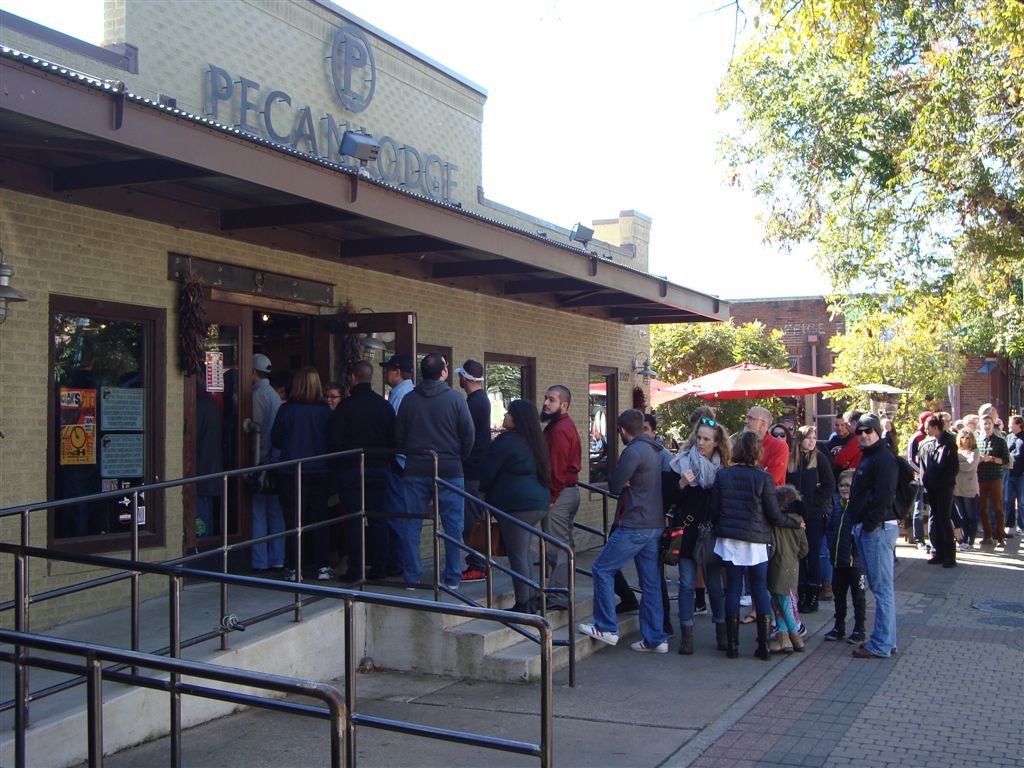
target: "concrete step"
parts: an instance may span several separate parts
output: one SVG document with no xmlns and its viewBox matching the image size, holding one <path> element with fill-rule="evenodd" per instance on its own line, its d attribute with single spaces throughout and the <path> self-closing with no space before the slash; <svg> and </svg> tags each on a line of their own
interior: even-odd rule
<svg viewBox="0 0 1024 768">
<path fill-rule="evenodd" d="M 482 680 L 532 682 L 540 680 L 541 666 L 541 656 L 538 643 L 529 640 L 521 640 L 489 655 L 487 662 L 477 674 Z M 577 663 L 599 651 L 610 646 L 577 632 L 575 627 L 564 626 L 554 634 L 556 640 L 570 640 L 574 643 Z M 622 638 L 639 631 L 639 616 L 634 612 L 619 617 L 619 633 Z M 553 672 L 569 667 L 569 645 L 553 647 L 552 664 Z M 589 614 L 577 619 L 577 623 L 592 622 L 594 618 Z M 620 644 L 626 641 L 620 638 Z"/>
</svg>

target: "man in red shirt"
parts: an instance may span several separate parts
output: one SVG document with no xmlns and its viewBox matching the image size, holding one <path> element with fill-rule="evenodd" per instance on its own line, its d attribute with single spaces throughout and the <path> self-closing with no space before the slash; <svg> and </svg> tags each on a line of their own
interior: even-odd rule
<svg viewBox="0 0 1024 768">
<path fill-rule="evenodd" d="M 784 485 L 786 481 L 786 472 L 789 455 L 788 445 L 786 441 L 768 434 L 768 429 L 771 423 L 772 415 L 766 408 L 755 406 L 749 410 L 745 420 L 745 429 L 759 435 L 763 440 L 763 448 L 761 457 L 758 463 L 763 468 L 771 475 L 776 487 Z"/>
<path fill-rule="evenodd" d="M 581 464 L 581 444 L 578 431 L 568 412 L 571 400 L 571 394 L 568 388 L 562 385 L 554 385 L 546 391 L 540 416 L 541 420 L 547 423 L 544 432 L 551 459 L 551 504 L 548 514 L 542 521 L 542 530 L 574 548 L 573 525 L 581 501 L 577 485 Z M 568 588 L 568 559 L 563 551 L 548 547 L 545 552 L 550 575 L 546 586 Z M 554 596 L 548 605 L 548 609 L 563 610 L 567 607 L 567 597 Z"/>
</svg>

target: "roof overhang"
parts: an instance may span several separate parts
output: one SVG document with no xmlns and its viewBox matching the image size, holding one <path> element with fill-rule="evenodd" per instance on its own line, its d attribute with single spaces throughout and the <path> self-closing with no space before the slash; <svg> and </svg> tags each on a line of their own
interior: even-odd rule
<svg viewBox="0 0 1024 768">
<path fill-rule="evenodd" d="M 632 324 L 695 322 L 728 319 L 726 303 L 572 246 L 556 243 L 521 229 L 361 176 L 353 169 L 124 92 L 124 84 L 101 81 L 5 48 L 0 56 L 0 186 L 43 197 L 359 267 L 581 315 Z"/>
</svg>

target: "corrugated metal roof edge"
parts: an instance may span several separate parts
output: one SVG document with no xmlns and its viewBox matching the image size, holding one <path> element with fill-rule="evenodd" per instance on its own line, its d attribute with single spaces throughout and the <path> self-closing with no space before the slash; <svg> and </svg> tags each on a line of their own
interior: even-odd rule
<svg viewBox="0 0 1024 768">
<path fill-rule="evenodd" d="M 350 175 L 358 175 L 358 170 L 265 138 L 187 111 L 161 104 L 151 99 L 127 92 L 124 81 L 109 81 L 39 57 L 5 46 L 0 46 L 0 57 L 30 66 L 41 71 L 112 94 L 123 94 L 125 98 L 139 105 L 169 114 L 338 172 Z M 595 256 L 584 248 L 551 240 L 523 228 L 464 209 L 461 204 L 448 203 L 369 177 L 360 177 L 364 183 L 369 183 L 532 239 L 541 244 L 589 257 Z M 720 297 L 700 292 L 672 282 L 669 279 L 598 256 L 605 265 L 642 276 L 707 299 L 721 301 Z"/>
</svg>

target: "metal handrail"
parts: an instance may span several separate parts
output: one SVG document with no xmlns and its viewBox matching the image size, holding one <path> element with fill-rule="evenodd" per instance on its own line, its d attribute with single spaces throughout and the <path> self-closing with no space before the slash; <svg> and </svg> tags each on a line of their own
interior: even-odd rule
<svg viewBox="0 0 1024 768">
<path fill-rule="evenodd" d="M 15 632 L 27 635 L 28 608 L 32 596 L 28 593 L 27 558 L 38 558 L 166 576 L 170 579 L 170 652 L 172 659 L 180 656 L 180 602 L 181 586 L 185 578 L 211 581 L 225 586 L 232 585 L 345 601 L 345 765 L 354 766 L 356 761 L 355 729 L 357 725 L 400 732 L 538 757 L 542 766 L 550 766 L 552 757 L 552 698 L 553 692 L 551 658 L 553 642 L 551 625 L 544 617 L 480 607 L 437 602 L 344 589 L 207 571 L 173 565 L 148 563 L 101 556 L 58 552 L 54 550 L 0 542 L 0 553 L 13 554 L 15 563 Z M 356 672 L 355 631 L 353 605 L 363 603 L 531 626 L 536 629 L 540 638 L 541 662 L 540 743 L 534 744 L 362 715 L 356 712 Z M 28 723 L 29 694 L 26 658 L 23 645 L 15 643 L 14 654 L 0 654 L 0 658 L 15 664 L 15 766 L 21 768 L 25 766 L 25 733 Z M 136 658 L 126 651 L 121 651 L 120 664 L 132 665 L 132 673 L 117 677 L 119 682 L 145 684 L 137 672 Z M 180 739 L 180 703 L 172 702 L 171 730 Z M 101 672 L 113 679 L 119 670 L 108 669 Z M 172 739 L 172 756 L 181 754 Z M 184 690 L 172 676 L 173 684 Z"/>
<path fill-rule="evenodd" d="M 488 609 L 493 605 L 493 585 L 492 568 L 496 568 L 507 574 L 515 581 L 520 581 L 539 591 L 541 595 L 541 616 L 547 617 L 547 594 L 553 593 L 566 595 L 568 624 L 571 634 L 567 641 L 553 641 L 556 646 L 569 646 L 569 687 L 575 687 L 576 655 L 572 632 L 575 625 L 575 554 L 572 547 L 547 533 L 480 499 L 463 488 L 435 475 L 435 484 L 455 493 L 483 508 L 486 514 L 486 553 L 477 550 L 462 541 L 447 535 L 441 528 L 439 521 L 435 520 L 435 539 L 450 542 L 463 550 L 477 554 L 486 561 L 486 599 Z M 540 576 L 539 583 L 498 563 L 492 558 L 491 515 L 512 523 L 538 539 L 539 545 Z M 544 564 L 546 560 L 546 545 L 563 550 L 567 556 L 568 587 L 547 587 Z M 480 605 L 467 596 L 442 584 L 440 578 L 439 548 L 435 546 L 434 578 L 435 582 L 435 592 L 442 590 L 466 603 Z M 539 642 L 539 638 L 512 625 L 512 628 L 529 639 Z M 435 517 L 439 514 L 435 505 Z"/>
<path fill-rule="evenodd" d="M 170 760 L 172 766 L 181 765 L 180 743 L 181 733 L 180 698 L 182 694 L 260 707 L 309 717 L 328 718 L 330 722 L 331 767 L 338 768 L 342 765 L 344 726 L 347 718 L 344 698 L 336 688 L 326 684 L 289 677 L 255 672 L 213 664 L 114 648 L 98 644 L 67 640 L 41 635 L 0 629 L 0 641 L 16 646 L 14 653 L 0 651 L 0 659 L 14 664 L 78 673 L 87 679 L 88 762 L 90 766 L 101 766 L 103 761 L 103 696 L 102 683 L 104 679 L 166 691 L 170 694 L 172 726 Z M 319 699 L 327 706 L 323 709 L 279 701 L 273 699 L 181 682 L 182 675 L 289 694 L 296 694 Z M 101 667 L 104 660 L 135 668 L 148 668 L 169 673 L 169 679 L 123 674 Z M 25 647 L 86 658 L 82 665 L 25 655 Z M 15 765 L 20 768 L 26 761 L 24 731 L 18 731 L 15 740 Z"/>
</svg>

